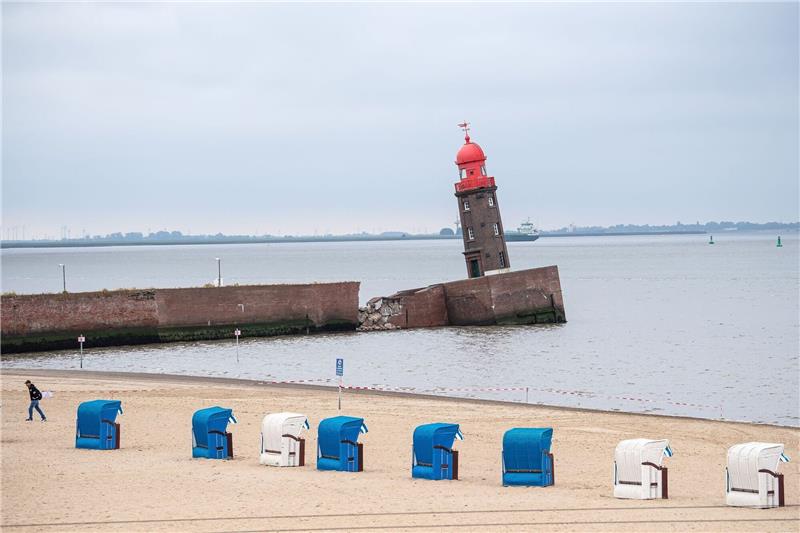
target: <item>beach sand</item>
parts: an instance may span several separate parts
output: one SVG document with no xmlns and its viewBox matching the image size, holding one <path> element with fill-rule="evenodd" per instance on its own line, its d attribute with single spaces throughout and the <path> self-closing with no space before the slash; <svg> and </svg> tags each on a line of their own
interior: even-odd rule
<svg viewBox="0 0 800 533">
<path fill-rule="evenodd" d="M 260 385 L 256 382 L 134 374 L 15 370 L 2 372 L 2 531 L 128 531 L 343 531 L 366 530 L 428 531 L 437 529 L 475 531 L 800 531 L 800 429 L 503 403 L 369 393 L 344 393 L 342 414 L 364 417 L 370 431 L 363 437 L 366 470 L 362 473 L 319 472 L 315 469 L 316 425 L 322 418 L 338 415 L 336 389 Z M 785 476 L 787 508 L 765 510 L 725 507 L 724 468 L 727 447 L 745 441 L 783 442 L 794 461 L 780 466 Z M 669 470 L 669 500 L 620 500 L 612 497 L 613 451 L 619 440 L 638 437 L 669 438 L 676 455 L 664 461 Z M 555 486 L 546 488 L 500 486 L 500 440 L 508 427 L 554 427 Z M 455 446 L 460 452 L 460 481 L 434 481 L 410 479 L 411 435 L 417 425 L 433 421 L 459 422 L 466 439 Z M 260 425 L 264 414 L 286 410 L 307 414 L 313 427 L 307 434 L 307 460 L 304 468 L 272 468 L 259 465 Z M 97 398 L 122 400 L 120 451 L 76 450 L 74 444 L 76 407 L 80 402 Z M 196 409 L 215 405 L 232 408 L 239 423 L 228 427 L 233 434 L 235 458 L 231 461 L 191 459 L 191 416 Z M 28 399 L 25 378 L 56 395 L 41 402 L 49 421 L 26 422 Z"/>
</svg>

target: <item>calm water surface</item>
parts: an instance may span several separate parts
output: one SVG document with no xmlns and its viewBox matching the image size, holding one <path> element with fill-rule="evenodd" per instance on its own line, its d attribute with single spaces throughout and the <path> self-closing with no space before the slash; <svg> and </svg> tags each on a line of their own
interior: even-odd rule
<svg viewBox="0 0 800 533">
<path fill-rule="evenodd" d="M 333 378 L 335 357 L 345 357 L 345 383 L 363 386 L 404 387 L 450 395 L 525 401 L 525 391 L 447 391 L 438 389 L 459 388 L 528 387 L 528 401 L 535 403 L 800 425 L 799 245 L 797 235 L 783 235 L 784 248 L 778 249 L 773 234 L 722 234 L 711 247 L 706 236 L 681 236 L 544 238 L 534 243 L 508 243 L 514 269 L 557 264 L 561 273 L 568 323 L 560 326 L 458 328 L 241 340 L 238 363 L 234 341 L 206 342 L 87 350 L 83 366 L 91 370 L 157 372 L 279 380 Z M 67 265 L 67 290 L 194 286 L 210 282 L 216 278 L 216 256 L 221 258 L 225 284 L 361 280 L 361 299 L 465 276 L 460 241 L 392 242 L 123 247 L 113 248 L 2 250 L 2 290 L 23 293 L 60 291 L 60 262 Z M 52 352 L 3 358 L 3 368 L 78 368 L 77 352 Z"/>
</svg>

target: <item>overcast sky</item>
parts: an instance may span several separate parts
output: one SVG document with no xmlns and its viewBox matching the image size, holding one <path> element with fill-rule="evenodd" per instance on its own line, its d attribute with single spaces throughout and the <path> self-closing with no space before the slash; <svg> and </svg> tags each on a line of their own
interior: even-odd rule
<svg viewBox="0 0 800 533">
<path fill-rule="evenodd" d="M 717 220 L 798 221 L 798 3 L 768 4 L 664 4 L 336 4 L 3 4 L 3 225 L 26 225 L 26 235 L 59 235 L 59 226 L 68 225 L 72 234 L 169 229 L 195 233 L 296 233 L 439 229 L 457 218 L 455 155 L 464 139 L 456 124 L 467 118 L 472 124 L 472 136 L 486 151 L 488 172 L 497 178 L 499 204 L 508 230 L 529 217 L 545 230 L 570 224 L 665 223 Z"/>
</svg>

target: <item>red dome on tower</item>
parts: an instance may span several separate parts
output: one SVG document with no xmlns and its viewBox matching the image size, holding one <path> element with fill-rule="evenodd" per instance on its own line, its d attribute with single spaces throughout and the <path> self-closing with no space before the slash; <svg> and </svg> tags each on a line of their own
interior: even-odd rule
<svg viewBox="0 0 800 533">
<path fill-rule="evenodd" d="M 460 149 L 457 154 L 456 161 L 456 165 L 463 165 L 468 163 L 482 161 L 486 160 L 486 157 L 481 147 L 477 144 L 470 141 L 468 136 L 467 141 Z"/>
</svg>

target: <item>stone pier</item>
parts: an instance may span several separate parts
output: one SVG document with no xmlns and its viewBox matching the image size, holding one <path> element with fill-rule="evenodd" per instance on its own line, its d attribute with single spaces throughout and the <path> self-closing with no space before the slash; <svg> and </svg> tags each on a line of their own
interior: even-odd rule
<svg viewBox="0 0 800 533">
<path fill-rule="evenodd" d="M 448 326 L 536 324 L 559 323 L 566 322 L 566 318 L 560 280 L 557 265 L 432 285 L 427 287 L 402 291 L 386 297 L 377 297 L 370 300 L 365 307 L 359 309 L 359 330 L 364 331 Z"/>
</svg>

